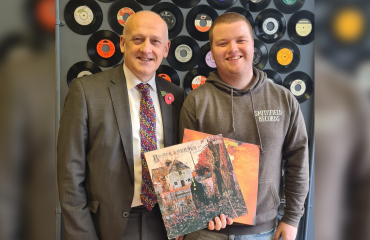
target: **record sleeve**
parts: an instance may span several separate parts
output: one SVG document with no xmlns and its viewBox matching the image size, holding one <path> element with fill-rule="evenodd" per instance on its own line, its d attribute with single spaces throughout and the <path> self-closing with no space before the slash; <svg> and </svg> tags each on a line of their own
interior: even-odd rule
<svg viewBox="0 0 370 240">
<path fill-rule="evenodd" d="M 314 40 L 315 26 L 314 14 L 311 12 L 304 10 L 302 10 L 292 15 L 288 22 L 288 34 L 291 40 L 300 45 L 305 45 L 310 43 Z"/>
<path fill-rule="evenodd" d="M 171 67 L 177 70 L 182 71 L 187 71 L 193 69 L 198 63 L 200 59 L 200 49 L 198 43 L 192 38 L 188 36 L 178 36 L 171 40 L 171 43 L 168 56 L 167 55 L 167 60 Z"/>
<path fill-rule="evenodd" d="M 171 3 L 167 2 L 161 2 L 163 3 L 159 3 L 152 8 L 151 11 L 158 13 L 161 17 L 166 23 L 168 28 L 169 39 L 171 39 L 177 36 L 181 31 L 183 27 L 184 18 L 182 13 L 180 9 L 175 5 Z"/>
<path fill-rule="evenodd" d="M 84 76 L 91 75 L 102 71 L 97 65 L 91 62 L 86 61 L 82 61 L 73 65 L 69 70 L 67 74 L 67 83 L 69 88 L 73 79 L 78 78 Z"/>
<path fill-rule="evenodd" d="M 282 13 L 281 13 L 275 9 L 268 9 L 264 10 L 256 17 L 255 24 L 254 28 L 256 36 L 262 41 L 266 43 L 273 43 L 277 41 L 283 37 L 285 33 L 286 29 L 286 22 L 285 18 Z"/>
<path fill-rule="evenodd" d="M 192 37 L 197 40 L 202 41 L 208 41 L 209 39 L 209 31 L 211 27 L 212 24 L 218 16 L 218 14 L 214 9 L 207 5 L 198 5 L 190 10 L 186 18 L 186 27 L 191 37 Z"/>
<path fill-rule="evenodd" d="M 299 49 L 296 44 L 295 45 L 292 41 L 286 40 L 280 40 L 280 41 L 274 44 L 270 50 L 269 57 L 269 61 L 272 68 L 276 71 L 280 73 L 288 73 L 294 70 L 298 65 L 300 61 L 300 53 Z"/>
<path fill-rule="evenodd" d="M 313 93 L 314 85 L 312 80 L 309 75 L 303 72 L 293 72 L 286 77 L 283 83 L 283 86 L 290 90 L 299 102 L 300 103 L 302 103 L 309 99 L 310 97 Z"/>
<path fill-rule="evenodd" d="M 119 0 L 112 3 L 108 11 L 108 20 L 109 24 L 111 27 L 117 34 L 122 35 L 123 29 L 128 17 L 138 12 L 143 10 L 143 9 L 140 4 L 135 1 L 131 0 L 127 0 L 123 1 Z"/>
<path fill-rule="evenodd" d="M 209 75 L 209 71 L 207 68 L 203 68 L 199 67 L 201 68 L 196 68 L 192 70 L 187 73 L 184 79 L 184 84 L 183 82 L 185 93 L 188 94 L 189 94 L 189 92 L 197 88 L 205 83 Z"/>
</svg>

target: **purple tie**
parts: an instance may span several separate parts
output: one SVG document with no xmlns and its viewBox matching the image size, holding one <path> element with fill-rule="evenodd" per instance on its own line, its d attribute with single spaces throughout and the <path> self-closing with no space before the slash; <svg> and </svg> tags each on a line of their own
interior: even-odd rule
<svg viewBox="0 0 370 240">
<path fill-rule="evenodd" d="M 156 116 L 154 107 L 153 102 L 150 96 L 149 85 L 141 83 L 137 85 L 140 92 L 142 93 L 142 97 L 140 103 L 140 126 L 141 148 L 142 179 L 141 193 L 140 197 L 142 203 L 150 212 L 154 206 L 158 202 L 154 191 L 153 184 L 150 177 L 149 171 L 145 157 L 143 153 L 158 149 L 157 148 L 156 137 Z"/>
</svg>

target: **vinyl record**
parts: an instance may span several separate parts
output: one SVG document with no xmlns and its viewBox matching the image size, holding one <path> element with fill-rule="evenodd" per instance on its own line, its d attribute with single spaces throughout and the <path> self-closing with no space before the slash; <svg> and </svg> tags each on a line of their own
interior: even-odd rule
<svg viewBox="0 0 370 240">
<path fill-rule="evenodd" d="M 121 35 L 123 31 L 123 29 L 128 17 L 142 10 L 143 10 L 139 3 L 135 1 L 131 0 L 117 0 L 111 5 L 108 11 L 108 20 L 109 24 L 114 31 L 118 34 Z"/>
<path fill-rule="evenodd" d="M 64 16 L 66 23 L 71 30 L 78 34 L 85 35 L 91 34 L 97 31 L 100 27 L 103 21 L 103 13 L 98 3 L 94 1 L 90 0 L 72 0 L 67 3 L 64 13 Z"/>
<path fill-rule="evenodd" d="M 73 79 L 88 75 L 91 75 L 102 71 L 97 65 L 91 62 L 86 61 L 82 61 L 73 65 L 69 70 L 67 74 L 67 83 L 70 88 L 71 83 Z"/>
<path fill-rule="evenodd" d="M 201 0 L 172 0 L 176 5 L 182 8 L 191 8 L 197 5 L 200 1 Z"/>
<path fill-rule="evenodd" d="M 168 81 L 173 83 L 178 86 L 180 86 L 180 79 L 177 73 L 172 67 L 165 65 L 160 65 L 156 72 L 157 76 L 161 77 Z"/>
<path fill-rule="evenodd" d="M 214 9 L 207 5 L 200 5 L 191 9 L 188 14 L 186 18 L 186 27 L 191 37 L 192 37 L 197 40 L 202 41 L 208 41 L 209 39 L 209 31 L 211 27 L 212 24 L 218 16 L 218 14 Z"/>
<path fill-rule="evenodd" d="M 314 86 L 314 84 L 312 80 L 309 75 L 303 72 L 294 72 L 290 74 L 286 77 L 284 81 L 283 86 L 292 92 L 293 94 L 299 102 L 300 103 L 302 103 L 308 99 L 309 99 L 313 92 Z"/>
<path fill-rule="evenodd" d="M 274 3 L 277 9 L 282 12 L 286 14 L 291 14 L 299 10 L 303 5 L 305 1 L 306 0 L 274 0 Z"/>
<path fill-rule="evenodd" d="M 206 68 L 195 68 L 187 73 L 184 79 L 184 84 L 183 82 L 185 93 L 188 94 L 189 94 L 190 91 L 195 89 L 205 83 L 205 82 L 209 75 L 209 70 Z"/>
<path fill-rule="evenodd" d="M 200 59 L 200 49 L 197 42 L 192 38 L 188 36 L 179 36 L 173 39 L 172 39 L 167 60 L 170 65 L 177 70 L 182 71 L 188 71 L 194 68 L 198 63 Z"/>
<path fill-rule="evenodd" d="M 106 3 L 109 3 L 114 1 L 116 0 L 98 0 L 98 1 Z"/>
<path fill-rule="evenodd" d="M 279 74 L 274 71 L 269 69 L 264 69 L 266 70 L 262 70 L 267 74 L 267 80 L 276 84 L 281 85 L 283 84 L 281 83 L 283 83 L 281 78 Z"/>
<path fill-rule="evenodd" d="M 300 61 L 300 53 L 299 49 L 296 44 L 288 40 L 282 40 L 274 44 L 270 50 L 269 57 L 270 64 L 273 69 L 279 73 L 288 73 L 294 70 L 298 65 Z"/>
<path fill-rule="evenodd" d="M 166 22 L 168 29 L 169 38 L 171 39 L 177 36 L 181 31 L 183 26 L 184 18 L 182 13 L 180 9 L 175 5 L 171 3 L 167 2 L 163 2 L 154 6 L 151 10 L 152 11 L 158 13 L 165 22 Z"/>
<path fill-rule="evenodd" d="M 150 6 L 158 3 L 162 0 L 136 0 L 137 2 L 143 5 Z"/>
<path fill-rule="evenodd" d="M 254 28 L 256 36 L 262 41 L 266 43 L 273 43 L 277 41 L 283 37 L 285 33 L 286 29 L 286 22 L 285 18 L 282 13 L 281 13 L 275 9 L 267 9 L 263 11 L 256 17 L 255 24 Z"/>
<path fill-rule="evenodd" d="M 315 25 L 314 14 L 311 12 L 304 10 L 302 10 L 292 15 L 288 22 L 288 29 L 287 31 L 289 36 L 291 40 L 300 45 L 305 45 L 311 43 L 314 39 Z"/>
<path fill-rule="evenodd" d="M 253 62 L 253 66 L 260 70 L 264 68 L 268 60 L 268 52 L 267 48 L 262 42 L 257 39 L 255 39 L 254 42 L 254 51 Z"/>
<path fill-rule="evenodd" d="M 217 67 L 213 58 L 211 54 L 210 43 L 208 42 L 202 46 L 201 49 L 201 58 L 198 64 L 200 68 L 201 67 L 208 68 L 209 71 L 213 71 L 216 70 Z"/>
<path fill-rule="evenodd" d="M 221 10 L 224 10 L 229 8 L 235 4 L 236 2 L 236 0 L 207 0 L 208 4 L 213 8 Z"/>
<path fill-rule="evenodd" d="M 241 7 L 234 7 L 229 9 L 224 13 L 229 12 L 235 12 L 240 14 L 246 17 L 246 18 L 249 22 L 251 25 L 253 29 L 254 25 L 254 21 L 253 17 L 250 12 L 245 9 Z"/>
<path fill-rule="evenodd" d="M 95 63 L 102 67 L 110 67 L 115 65 L 119 63 L 122 59 L 123 55 L 120 49 L 120 39 L 118 35 L 113 32 L 106 30 L 102 30 L 93 34 L 89 39 L 87 45 L 87 52 L 91 60 Z"/>
<path fill-rule="evenodd" d="M 243 7 L 249 11 L 253 12 L 257 12 L 261 11 L 267 7 L 270 4 L 271 0 L 240 0 L 241 3 Z"/>
</svg>

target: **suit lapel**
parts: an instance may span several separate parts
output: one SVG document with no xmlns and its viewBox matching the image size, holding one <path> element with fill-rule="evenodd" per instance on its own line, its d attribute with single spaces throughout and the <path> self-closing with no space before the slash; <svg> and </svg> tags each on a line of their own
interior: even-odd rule
<svg viewBox="0 0 370 240">
<path fill-rule="evenodd" d="M 134 166 L 133 153 L 132 132 L 132 128 L 130 110 L 128 95 L 127 86 L 125 76 L 123 71 L 123 67 L 124 66 L 120 65 L 115 68 L 117 68 L 116 73 L 111 80 L 113 84 L 109 87 L 114 109 L 115 114 L 118 125 L 119 131 L 123 145 L 126 158 L 130 171 L 131 179 L 134 179 Z"/>
<path fill-rule="evenodd" d="M 163 96 L 161 95 L 161 91 L 167 91 L 165 92 L 169 91 L 163 87 L 160 80 L 159 81 L 157 76 L 156 78 L 156 82 L 158 97 L 161 110 L 162 119 L 163 123 L 164 137 L 164 146 L 167 147 L 172 145 L 173 139 L 172 140 L 173 135 L 173 131 L 172 112 L 172 105 L 166 103 Z"/>
</svg>

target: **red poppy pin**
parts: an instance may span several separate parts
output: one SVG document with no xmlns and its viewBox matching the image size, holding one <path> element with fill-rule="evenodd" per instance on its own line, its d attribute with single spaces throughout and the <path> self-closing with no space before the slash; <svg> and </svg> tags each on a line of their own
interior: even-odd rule
<svg viewBox="0 0 370 240">
<path fill-rule="evenodd" d="M 161 94 L 164 98 L 165 102 L 169 105 L 173 104 L 172 103 L 175 99 L 172 93 L 168 93 L 165 91 L 161 91 Z"/>
</svg>

